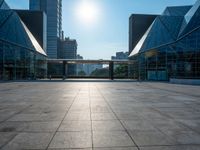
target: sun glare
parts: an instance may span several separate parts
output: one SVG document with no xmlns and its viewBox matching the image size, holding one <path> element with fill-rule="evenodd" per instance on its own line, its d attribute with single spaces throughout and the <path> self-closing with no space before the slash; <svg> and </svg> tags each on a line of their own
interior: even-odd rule
<svg viewBox="0 0 200 150">
<path fill-rule="evenodd" d="M 99 8 L 96 3 L 93 2 L 95 1 L 87 0 L 83 0 L 78 6 L 76 9 L 77 10 L 77 14 L 76 12 L 78 18 L 80 22 L 86 25 L 90 26 L 92 24 L 96 23 L 98 19 L 99 15 Z"/>
</svg>

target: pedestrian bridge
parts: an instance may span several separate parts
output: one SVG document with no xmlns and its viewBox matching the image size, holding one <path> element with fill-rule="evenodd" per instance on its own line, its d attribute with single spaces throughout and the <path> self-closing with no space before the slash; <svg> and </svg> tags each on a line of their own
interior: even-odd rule
<svg viewBox="0 0 200 150">
<path fill-rule="evenodd" d="M 108 78 L 112 80 L 115 78 L 114 71 L 116 67 L 114 66 L 119 65 L 127 66 L 126 67 L 127 69 L 124 69 L 123 73 L 127 75 L 125 78 L 128 78 L 128 70 L 128 66 L 133 63 L 132 61 L 128 60 L 89 60 L 71 59 L 48 59 L 48 70 L 51 70 L 48 72 L 48 76 L 52 77 L 56 77 L 53 75 L 51 75 L 51 72 L 52 68 L 55 69 L 57 68 L 59 70 L 57 70 L 59 75 L 57 75 L 57 76 L 65 78 L 75 77 L 76 78 L 86 78 L 84 77 L 91 78 L 89 77 L 96 78 L 100 78 L 96 76 L 83 76 L 77 75 L 77 66 L 88 64 L 94 65 L 99 64 L 104 65 L 107 70 L 108 74 L 107 76 L 103 76 L 103 78 Z M 72 67 L 72 65 L 76 66 L 76 74 L 73 75 L 73 76 L 69 74 L 69 69 L 70 64 Z M 55 66 L 53 67 L 49 68 L 51 67 L 49 66 Z"/>
</svg>

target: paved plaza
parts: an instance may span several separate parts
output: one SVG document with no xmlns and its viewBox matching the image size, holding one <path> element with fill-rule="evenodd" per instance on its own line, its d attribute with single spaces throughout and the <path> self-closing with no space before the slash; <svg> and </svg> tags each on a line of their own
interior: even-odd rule
<svg viewBox="0 0 200 150">
<path fill-rule="evenodd" d="M 165 83 L 137 82 L 58 82 L 50 82 L 45 81 L 41 82 L 20 82 L 0 83 L 0 150 L 28 150 L 32 149 L 39 150 L 67 150 L 71 149 L 76 150 L 173 150 L 200 150 L 200 86 L 178 85 Z"/>
</svg>

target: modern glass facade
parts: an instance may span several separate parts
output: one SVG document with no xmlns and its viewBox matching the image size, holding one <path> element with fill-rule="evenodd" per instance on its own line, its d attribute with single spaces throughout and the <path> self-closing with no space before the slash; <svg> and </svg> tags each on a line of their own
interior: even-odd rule
<svg viewBox="0 0 200 150">
<path fill-rule="evenodd" d="M 134 14 L 130 16 L 129 21 L 129 53 L 131 53 L 131 52 L 136 45 L 139 41 L 148 28 L 152 23 L 157 16 L 158 15 L 148 15 L 138 14 Z"/>
<path fill-rule="evenodd" d="M 0 80 L 22 80 L 22 79 L 26 80 L 40 78 L 45 78 L 47 73 L 47 68 L 46 64 L 47 64 L 46 60 L 46 56 L 43 55 L 35 51 L 33 51 L 27 48 L 2 40 L 0 40 Z"/>
<path fill-rule="evenodd" d="M 3 1 L 5 0 L 0 0 L 0 9 L 10 9 L 8 5 L 6 5 L 8 4 Z"/>
<path fill-rule="evenodd" d="M 133 62 L 130 73 L 132 78 L 137 78 L 143 80 L 169 80 L 170 78 L 187 79 L 200 79 L 200 16 L 200 1 L 197 1 L 195 5 L 193 6 L 168 7 L 163 14 L 157 17 L 149 28 L 145 35 L 141 39 L 136 46 L 132 52 L 130 58 Z M 186 21 L 186 16 L 190 16 L 190 20 Z M 196 12 L 191 13 L 194 9 Z"/>
<path fill-rule="evenodd" d="M 44 12 L 40 11 L 21 10 L 15 10 L 20 18 L 26 25 L 27 27 L 36 39 L 37 41 L 46 53 L 47 43 L 47 21 L 46 14 Z M 38 23 L 35 23 L 36 22 Z"/>
<path fill-rule="evenodd" d="M 45 52 L 38 43 L 37 41 L 27 27 L 14 10 L 10 10 L 9 8 L 5 9 L 1 7 L 2 6 L 6 6 L 6 2 L 2 2 L 5 4 L 0 5 L 0 60 L 0 80 L 14 80 L 29 79 L 42 78 L 46 77 L 47 71 L 47 56 Z"/>
<path fill-rule="evenodd" d="M 58 57 L 58 51 L 57 53 L 58 45 L 58 38 L 59 40 L 62 36 L 62 0 L 29 0 L 30 4 L 30 10 L 40 10 L 45 12 L 47 16 L 47 53 L 49 58 L 54 58 L 54 59 Z"/>
</svg>

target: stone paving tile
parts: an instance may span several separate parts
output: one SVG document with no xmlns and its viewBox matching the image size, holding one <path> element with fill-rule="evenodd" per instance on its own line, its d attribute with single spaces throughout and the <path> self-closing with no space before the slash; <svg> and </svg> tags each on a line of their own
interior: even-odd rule
<svg viewBox="0 0 200 150">
<path fill-rule="evenodd" d="M 183 131 L 179 130 L 167 130 L 163 132 L 165 133 L 165 134 L 172 139 L 177 143 L 182 144 L 200 144 L 200 134 L 197 133 L 192 131 L 182 130 Z"/>
<path fill-rule="evenodd" d="M 0 132 L 0 148 L 10 141 L 11 139 L 17 135 L 17 133 L 11 132 L 6 132 L 8 133 L 2 132 Z"/>
<path fill-rule="evenodd" d="M 187 127 L 196 131 L 199 133 L 200 133 L 200 120 L 195 120 L 189 119 L 191 120 L 177 120 L 178 122 L 186 126 Z"/>
<path fill-rule="evenodd" d="M 91 148 L 92 146 L 92 139 L 91 132 L 57 132 L 52 141 L 49 147 L 50 148 L 58 148 L 56 149 L 63 148 L 74 148 L 72 149 L 77 148 Z"/>
<path fill-rule="evenodd" d="M 94 147 L 116 147 L 131 146 L 135 146 L 135 145 L 131 139 L 126 132 L 122 131 L 94 131 L 93 133 L 93 137 Z"/>
<path fill-rule="evenodd" d="M 116 120 L 117 119 L 115 115 L 112 113 L 92 113 L 91 116 L 93 121 L 101 121 L 112 120 Z"/>
<path fill-rule="evenodd" d="M 83 104 L 75 105 L 74 103 L 70 109 L 70 110 L 73 114 L 74 111 L 74 113 L 79 112 L 87 112 L 88 111 L 89 112 L 90 111 L 90 107 L 86 105 L 86 106 Z"/>
<path fill-rule="evenodd" d="M 200 88 L 197 86 L 173 85 L 164 83 L 112 82 L 24 82 L 14 83 L 8 83 L 0 84 L 0 150 L 2 145 L 4 150 L 9 150 L 36 149 L 45 150 L 46 148 L 58 150 L 66 149 L 105 150 L 136 150 L 138 149 L 134 143 L 138 145 L 140 150 L 200 150 L 200 103 L 199 99 Z"/>
<path fill-rule="evenodd" d="M 124 112 L 125 111 L 119 112 L 120 111 L 116 112 L 117 116 L 120 120 L 136 120 L 141 119 L 141 115 L 140 115 L 134 111 L 130 110 L 132 111 Z"/>
<path fill-rule="evenodd" d="M 58 130 L 58 131 L 62 132 L 60 131 L 68 131 L 73 132 L 77 131 L 75 132 L 80 131 L 91 131 L 91 121 L 72 121 L 68 120 L 70 121 L 65 121 L 63 122 Z"/>
<path fill-rule="evenodd" d="M 92 125 L 93 131 L 121 131 L 119 130 L 123 131 L 124 129 L 120 122 L 117 120 L 114 120 L 110 121 L 92 121 Z"/>
<path fill-rule="evenodd" d="M 140 150 L 199 150 L 200 148 L 200 146 L 196 145 L 195 146 L 193 145 L 179 145 L 177 146 L 164 146 L 150 147 L 140 147 Z"/>
<path fill-rule="evenodd" d="M 92 113 L 111 113 L 111 111 L 109 107 L 107 106 L 96 106 L 91 108 Z"/>
<path fill-rule="evenodd" d="M 61 148 L 57 149 L 53 148 L 53 149 L 52 148 L 48 148 L 48 150 L 87 150 L 92 150 L 92 148 L 77 148 L 79 149 L 75 148 L 71 149 L 72 148 Z"/>
<path fill-rule="evenodd" d="M 58 105 L 57 104 L 55 105 L 56 104 L 49 106 L 50 105 L 45 105 L 37 104 L 39 105 L 35 105 L 24 111 L 21 113 L 28 114 L 38 114 L 45 113 L 43 114 L 47 113 L 45 114 L 52 113 L 62 113 L 67 111 L 69 106 L 66 105 L 66 107 L 64 104 Z"/>
<path fill-rule="evenodd" d="M 117 147 L 113 147 L 111 148 L 94 148 L 94 150 L 138 150 L 138 148 L 134 147 L 119 147 L 121 148 Z"/>
<path fill-rule="evenodd" d="M 12 111 L 14 112 L 10 111 L 12 112 L 2 112 L 0 115 L 0 122 L 3 121 L 5 121 L 17 113 L 17 111 Z"/>
<path fill-rule="evenodd" d="M 61 121 L 64 117 L 64 113 L 52 113 L 48 114 L 45 113 L 41 114 L 18 114 L 9 119 L 8 121 L 18 121 L 16 122 L 23 121 Z"/>
<path fill-rule="evenodd" d="M 57 121 L 53 121 L 49 122 L 30 122 L 26 123 L 27 125 L 23 130 L 23 132 L 55 132 L 59 126 L 61 122 Z"/>
<path fill-rule="evenodd" d="M 3 150 L 25 149 L 46 149 L 53 135 L 54 134 L 48 133 L 19 133 L 16 137 L 9 142 L 4 148 L 3 146 Z"/>
<path fill-rule="evenodd" d="M 132 137 L 138 146 L 153 146 L 158 145 L 156 146 L 169 145 L 173 145 L 178 143 L 175 142 L 164 134 L 158 131 L 131 131 L 130 133 Z"/>
<path fill-rule="evenodd" d="M 75 121 L 87 121 L 91 120 L 90 115 L 90 113 L 88 112 L 79 112 L 73 113 L 75 112 L 71 112 L 69 113 L 68 113 L 64 120 L 65 121 L 70 121 L 68 120 Z"/>
<path fill-rule="evenodd" d="M 185 130 L 189 130 L 189 128 L 188 128 L 182 124 L 177 121 L 178 120 L 168 119 L 163 120 L 157 119 L 152 121 L 151 120 L 151 124 L 157 128 L 163 131 L 174 130 L 182 130 L 180 131 Z"/>
<path fill-rule="evenodd" d="M 22 131 L 27 127 L 27 123 L 25 122 L 9 122 L 7 121 L 0 124 L 0 132 L 18 132 Z"/>
<path fill-rule="evenodd" d="M 159 129 L 157 129 L 152 125 L 150 121 L 144 120 L 124 120 L 122 121 L 124 125 L 127 130 L 138 131 L 156 131 Z"/>
</svg>

